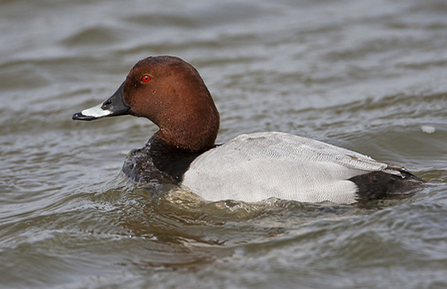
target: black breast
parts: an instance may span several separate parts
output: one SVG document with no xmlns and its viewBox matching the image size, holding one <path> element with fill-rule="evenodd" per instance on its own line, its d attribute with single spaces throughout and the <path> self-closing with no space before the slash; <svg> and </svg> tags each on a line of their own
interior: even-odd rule
<svg viewBox="0 0 447 289">
<path fill-rule="evenodd" d="M 160 183 L 168 183 L 177 184 L 181 182 L 184 174 L 189 167 L 191 163 L 200 153 L 193 153 L 173 147 L 169 145 L 155 134 L 147 143 L 143 148 L 131 151 L 124 164 L 123 171 L 128 177 L 138 182 L 147 182 L 154 181 Z"/>
</svg>

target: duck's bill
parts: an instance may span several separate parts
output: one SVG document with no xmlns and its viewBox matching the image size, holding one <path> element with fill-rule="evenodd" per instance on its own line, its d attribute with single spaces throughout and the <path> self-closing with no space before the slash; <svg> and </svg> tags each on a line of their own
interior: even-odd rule
<svg viewBox="0 0 447 289">
<path fill-rule="evenodd" d="M 72 117 L 73 120 L 83 120 L 88 121 L 106 117 L 122 115 L 130 114 L 130 107 L 125 104 L 123 97 L 123 90 L 124 82 L 112 96 L 102 103 L 94 107 L 75 113 Z"/>
</svg>

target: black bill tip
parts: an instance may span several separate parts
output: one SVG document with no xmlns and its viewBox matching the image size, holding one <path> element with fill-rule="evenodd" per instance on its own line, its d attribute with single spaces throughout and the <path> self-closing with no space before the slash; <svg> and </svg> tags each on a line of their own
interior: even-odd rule
<svg viewBox="0 0 447 289">
<path fill-rule="evenodd" d="M 81 120 L 88 121 L 97 119 L 96 117 L 83 115 L 82 112 L 78 112 L 74 114 L 73 113 L 72 120 Z"/>
</svg>

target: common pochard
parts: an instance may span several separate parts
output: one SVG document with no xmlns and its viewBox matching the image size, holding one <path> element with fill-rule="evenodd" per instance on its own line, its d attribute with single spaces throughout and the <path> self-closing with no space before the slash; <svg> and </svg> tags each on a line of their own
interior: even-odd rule
<svg viewBox="0 0 447 289">
<path fill-rule="evenodd" d="M 248 202 L 255 202 L 267 199 L 272 197 L 303 202 L 327 202 L 347 204 L 414 192 L 423 188 L 426 183 L 400 166 L 383 163 L 364 155 L 315 140 L 280 132 L 264 132 L 241 135 L 221 145 L 215 144 L 219 126 L 219 115 L 211 95 L 198 72 L 193 66 L 179 58 L 170 56 L 147 57 L 136 63 L 116 92 L 104 102 L 96 106 L 74 114 L 72 118 L 76 120 L 93 120 L 101 118 L 128 114 L 149 119 L 160 128 L 142 148 L 133 150 L 124 165 L 123 170 L 129 177 L 138 182 L 152 181 L 173 183 L 193 192 L 207 200 L 214 201 L 229 199 Z"/>
</svg>

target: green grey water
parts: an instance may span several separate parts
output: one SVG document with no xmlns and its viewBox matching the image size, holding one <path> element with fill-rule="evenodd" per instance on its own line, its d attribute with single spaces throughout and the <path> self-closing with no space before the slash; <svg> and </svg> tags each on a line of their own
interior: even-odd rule
<svg viewBox="0 0 447 289">
<path fill-rule="evenodd" d="M 433 182 L 447 182 L 447 4 L 444 0 L 314 1 L 166 1 L 0 1 L 0 220 L 0 288 L 377 288 L 447 288 L 447 187 L 430 188 L 406 199 L 388 200 L 366 206 L 336 206 L 328 204 L 304 204 L 281 200 L 269 200 L 255 205 L 229 201 L 206 203 L 185 192 L 155 184 L 145 187 L 130 183 L 119 172 L 129 150 L 142 146 L 157 129 L 148 120 L 126 117 L 105 119 L 87 123 L 71 121 L 73 112 L 98 104 L 114 92 L 135 62 L 150 55 L 170 54 L 179 56 L 196 66 L 209 88 L 222 115 L 218 143 L 243 133 L 262 131 L 281 131 L 313 138 L 361 152 L 382 161 L 404 165 L 419 176 Z"/>
</svg>

